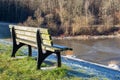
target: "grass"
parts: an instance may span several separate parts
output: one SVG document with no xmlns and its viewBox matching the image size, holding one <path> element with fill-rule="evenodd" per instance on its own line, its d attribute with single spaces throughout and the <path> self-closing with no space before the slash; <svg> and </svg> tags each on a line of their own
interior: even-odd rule
<svg viewBox="0 0 120 80">
<path fill-rule="evenodd" d="M 36 70 L 36 61 L 35 59 L 30 57 L 26 57 L 22 59 L 14 59 L 10 57 L 11 47 L 11 46 L 4 45 L 0 44 L 0 80 L 52 80 L 61 79 L 65 79 L 69 77 L 70 78 L 68 74 L 67 76 L 68 67 L 67 69 L 64 65 L 62 68 L 57 68 L 50 70 Z M 19 50 L 17 53 L 17 55 L 24 55 L 24 53 L 21 53 L 23 52 Z M 47 66 L 47 64 L 43 63 L 42 66 Z"/>
<path fill-rule="evenodd" d="M 73 76 L 67 73 L 70 71 L 71 71 L 70 68 L 64 65 L 60 68 L 55 68 L 51 70 L 36 70 L 36 61 L 35 59 L 30 57 L 26 57 L 21 59 L 14 59 L 10 57 L 11 50 L 11 46 L 10 45 L 6 45 L 0 44 L 0 80 L 99 80 L 99 78 L 97 77 L 88 78 L 78 77 Z M 24 53 L 23 52 L 19 50 L 17 53 L 17 55 L 24 55 Z M 48 64 L 44 63 L 43 62 L 42 66 L 48 66 Z M 108 79 L 104 79 L 102 80 L 106 80 Z"/>
<path fill-rule="evenodd" d="M 65 67 L 60 68 L 56 68 L 52 70 L 36 70 L 36 62 L 34 58 L 27 57 L 22 59 L 14 59 L 10 57 L 11 48 L 10 46 L 6 46 L 0 45 L 0 80 L 40 80 L 40 79 L 44 80 L 51 79 L 51 80 L 60 79 L 64 78 L 66 76 L 67 70 Z M 17 55 L 22 55 L 20 54 L 24 55 L 20 50 L 17 53 Z M 45 63 L 41 65 L 43 66 L 48 66 L 45 64 Z"/>
</svg>

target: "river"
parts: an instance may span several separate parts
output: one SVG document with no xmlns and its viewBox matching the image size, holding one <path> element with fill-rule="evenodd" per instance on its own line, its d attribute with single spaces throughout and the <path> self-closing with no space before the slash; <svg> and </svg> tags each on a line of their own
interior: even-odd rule
<svg viewBox="0 0 120 80">
<path fill-rule="evenodd" d="M 102 39 L 100 40 L 54 40 L 54 43 L 68 46 L 72 48 L 73 48 L 74 55 L 78 58 L 89 61 L 105 65 L 111 64 L 109 63 L 118 64 L 120 67 L 120 39 Z"/>
<path fill-rule="evenodd" d="M 10 36 L 10 31 L 8 25 L 9 27 L 9 23 L 1 22 L 0 23 L 0 39 L 3 38 L 9 38 Z"/>
</svg>

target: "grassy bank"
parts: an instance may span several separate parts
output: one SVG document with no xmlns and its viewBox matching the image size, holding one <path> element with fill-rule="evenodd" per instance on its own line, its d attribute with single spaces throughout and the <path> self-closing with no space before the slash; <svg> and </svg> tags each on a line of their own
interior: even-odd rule
<svg viewBox="0 0 120 80">
<path fill-rule="evenodd" d="M 9 46 L 1 45 L 0 43 L 0 80 L 47 80 L 52 79 L 50 80 L 61 79 L 67 79 L 65 78 L 70 76 L 68 75 L 67 74 L 68 69 L 65 67 L 60 68 L 56 68 L 52 70 L 36 70 L 36 63 L 35 59 L 28 57 L 21 59 L 13 59 L 10 57 L 11 47 Z M 17 55 L 22 55 L 24 54 L 20 51 L 18 51 Z M 42 66 L 46 66 L 48 65 L 44 63 L 43 65 L 42 63 Z"/>
<path fill-rule="evenodd" d="M 0 44 L 0 80 L 100 80 L 100 78 L 96 76 L 92 75 L 88 75 L 88 78 L 87 76 L 81 77 L 83 76 L 78 77 L 68 74 L 73 72 L 71 68 L 64 65 L 60 68 L 55 68 L 51 70 L 36 70 L 36 63 L 35 59 L 30 57 L 26 57 L 21 59 L 15 58 L 11 58 L 10 56 L 11 48 L 12 50 L 11 46 L 7 45 Z M 25 54 L 23 52 L 19 50 L 17 53 L 17 57 L 19 55 L 21 56 Z M 43 67 L 50 66 L 49 64 L 45 63 L 42 64 Z M 81 72 L 80 73 L 85 75 L 84 70 L 77 70 Z M 109 80 L 107 79 L 103 77 L 102 80 Z"/>
<path fill-rule="evenodd" d="M 0 80 L 54 80 L 58 79 L 67 80 L 69 79 L 74 80 L 78 79 L 78 80 L 81 78 L 77 78 L 73 76 L 67 74 L 69 73 L 66 73 L 70 70 L 68 69 L 70 68 L 63 66 L 60 68 L 55 68 L 51 70 L 36 70 L 36 62 L 34 58 L 26 57 L 22 59 L 14 59 L 10 57 L 11 47 L 12 46 L 8 46 L 6 45 L 0 44 Z M 17 56 L 24 55 L 24 53 L 21 53 L 23 52 L 19 50 L 17 53 Z M 42 67 L 50 66 L 46 63 L 44 63 L 43 62 Z"/>
</svg>

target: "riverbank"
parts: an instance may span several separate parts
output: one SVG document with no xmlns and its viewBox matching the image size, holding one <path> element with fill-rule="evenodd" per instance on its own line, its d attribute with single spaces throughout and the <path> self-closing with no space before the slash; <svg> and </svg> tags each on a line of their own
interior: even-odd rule
<svg viewBox="0 0 120 80">
<path fill-rule="evenodd" d="M 82 60 L 83 61 L 81 61 L 74 59 L 67 58 L 63 57 L 62 58 L 63 65 L 66 65 L 60 68 L 56 68 L 51 70 L 36 70 L 36 62 L 34 58 L 27 57 L 20 59 L 17 58 L 15 59 L 10 58 L 10 53 L 12 49 L 11 45 L 6 45 L 5 43 L 1 44 L 0 42 L 0 60 L 1 64 L 0 69 L 0 79 L 8 80 L 10 79 L 14 80 L 19 79 L 21 80 L 21 78 L 27 80 L 31 80 L 29 79 L 36 80 L 40 80 L 38 79 L 47 80 L 54 80 L 58 79 L 63 80 L 97 80 L 101 79 L 105 80 L 114 79 L 112 78 L 116 79 L 119 78 L 118 74 L 120 74 L 119 72 L 115 70 L 111 70 L 111 69 L 96 65 L 93 64 Z M 25 55 L 24 53 L 27 52 L 22 49 L 17 54 L 17 56 Z M 52 60 L 56 60 L 54 55 L 50 57 L 47 57 L 50 59 L 46 59 L 47 61 L 52 62 L 54 61 Z M 107 71 L 115 72 L 115 76 L 110 76 L 106 74 L 110 73 Z M 102 69 L 102 67 L 105 73 L 103 75 Z M 49 65 L 46 62 L 45 66 Z M 95 69 L 98 68 L 100 69 Z M 101 71 L 96 71 L 99 70 Z M 33 52 L 35 52 L 34 50 Z M 44 75 L 45 73 L 45 77 Z"/>
<path fill-rule="evenodd" d="M 65 36 L 60 37 L 62 36 L 57 37 L 53 37 L 53 39 L 63 39 L 72 40 L 70 39 L 75 40 L 94 40 L 105 39 L 109 39 L 120 38 L 120 32 L 119 34 L 117 33 L 118 34 L 106 35 L 92 35 L 94 36 L 88 35 L 83 35 L 75 36 L 71 36 L 63 37 Z"/>
</svg>

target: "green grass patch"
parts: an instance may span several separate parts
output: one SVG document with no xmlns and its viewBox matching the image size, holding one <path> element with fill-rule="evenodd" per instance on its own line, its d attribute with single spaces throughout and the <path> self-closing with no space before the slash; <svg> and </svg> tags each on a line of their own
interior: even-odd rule
<svg viewBox="0 0 120 80">
<path fill-rule="evenodd" d="M 34 58 L 30 57 L 26 57 L 21 59 L 17 58 L 15 59 L 10 57 L 12 49 L 13 48 L 9 45 L 6 45 L 0 44 L 0 80 L 99 80 L 99 78 L 95 77 L 88 78 L 78 77 L 73 76 L 67 73 L 71 71 L 71 68 L 64 65 L 60 68 L 56 68 L 49 70 L 37 70 L 36 67 L 36 60 Z M 17 55 L 21 56 L 25 55 L 20 49 L 17 53 Z M 42 67 L 45 66 L 43 67 L 50 66 L 47 63 L 44 63 L 43 62 Z M 105 80 L 107 79 L 102 79 Z"/>
<path fill-rule="evenodd" d="M 4 45 L 0 44 L 0 80 L 49 80 L 64 79 L 68 76 L 67 72 L 68 70 L 69 69 L 64 66 L 60 68 L 55 68 L 51 70 L 36 70 L 36 61 L 35 59 L 30 57 L 26 57 L 21 59 L 14 59 L 10 57 L 12 49 L 10 45 Z M 23 52 L 19 50 L 17 53 L 17 55 L 24 55 L 24 53 L 21 53 Z M 45 67 L 48 66 L 46 63 L 44 63 L 41 65 Z"/>
</svg>

